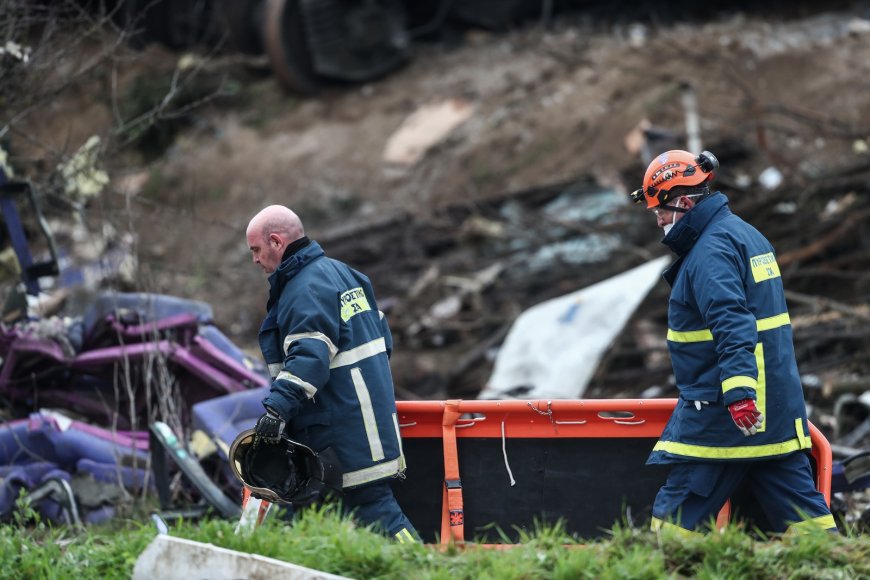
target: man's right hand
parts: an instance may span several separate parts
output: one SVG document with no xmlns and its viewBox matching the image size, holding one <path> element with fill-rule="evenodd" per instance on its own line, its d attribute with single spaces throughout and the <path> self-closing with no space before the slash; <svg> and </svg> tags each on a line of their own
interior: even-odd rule
<svg viewBox="0 0 870 580">
<path fill-rule="evenodd" d="M 284 420 L 271 409 L 267 408 L 267 411 L 258 420 L 255 427 L 255 435 L 267 443 L 277 443 L 280 439 L 286 424 Z"/>
<path fill-rule="evenodd" d="M 754 400 L 750 399 L 744 399 L 728 405 L 728 409 L 735 424 L 745 436 L 755 435 L 761 427 L 764 419 L 763 415 L 756 407 Z"/>
</svg>

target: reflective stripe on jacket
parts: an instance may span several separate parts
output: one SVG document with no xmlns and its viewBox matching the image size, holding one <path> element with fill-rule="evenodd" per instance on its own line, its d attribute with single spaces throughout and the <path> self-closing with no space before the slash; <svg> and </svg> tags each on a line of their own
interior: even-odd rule
<svg viewBox="0 0 870 580">
<path fill-rule="evenodd" d="M 731 212 L 726 197 L 718 192 L 702 200 L 680 220 L 663 240 L 679 257 L 663 276 L 672 287 L 668 310 L 668 344 L 680 399 L 648 462 L 661 463 L 690 460 L 751 460 L 790 453 L 811 447 L 803 395 L 794 353 L 791 327 L 780 273 L 772 246 L 761 233 Z M 726 405 L 747 398 L 753 398 L 766 419 L 759 433 L 745 438 L 732 421 Z M 698 410 L 694 401 L 709 401 Z"/>
<path fill-rule="evenodd" d="M 260 347 L 273 379 L 270 394 L 262 402 L 288 420 L 287 435 L 317 451 L 333 447 L 342 463 L 344 488 L 354 487 L 400 474 L 405 468 L 397 417 L 394 391 L 389 362 L 393 342 L 387 323 L 378 309 L 369 278 L 340 262 L 326 257 L 317 242 L 312 243 L 289 256 L 269 278 L 270 292 L 267 315 L 259 332 Z"/>
</svg>

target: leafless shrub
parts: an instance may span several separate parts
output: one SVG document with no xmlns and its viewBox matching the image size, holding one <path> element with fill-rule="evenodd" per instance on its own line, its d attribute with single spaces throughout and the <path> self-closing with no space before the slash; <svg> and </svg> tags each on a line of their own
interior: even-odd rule
<svg viewBox="0 0 870 580">
<path fill-rule="evenodd" d="M 87 0 L 32 1 L 28 0 L 0 0 L 0 165 L 6 173 L 32 180 L 52 210 L 72 210 L 81 217 L 91 200 L 97 198 L 109 181 L 120 157 L 147 136 L 178 121 L 223 92 L 223 79 L 211 69 L 207 81 L 202 80 L 212 55 L 185 54 L 173 62 L 171 55 L 161 55 L 158 72 L 141 76 L 132 71 L 148 62 L 148 52 L 134 49 L 131 45 L 141 39 L 146 11 L 159 3 Z M 159 145 L 169 145 L 166 138 Z"/>
</svg>

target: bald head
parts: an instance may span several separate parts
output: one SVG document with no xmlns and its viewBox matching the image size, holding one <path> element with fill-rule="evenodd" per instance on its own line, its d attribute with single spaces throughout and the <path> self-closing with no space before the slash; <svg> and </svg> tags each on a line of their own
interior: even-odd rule
<svg viewBox="0 0 870 580">
<path fill-rule="evenodd" d="M 300 219 L 295 212 L 282 205 L 272 205 L 263 209 L 250 220 L 247 230 L 247 236 L 255 232 L 267 238 L 272 233 L 280 234 L 289 243 L 304 236 L 304 230 Z"/>
<path fill-rule="evenodd" d="M 258 264 L 268 273 L 272 273 L 280 265 L 284 251 L 288 245 L 304 236 L 304 229 L 301 221 L 297 214 L 285 206 L 277 205 L 272 205 L 263 209 L 250 220 L 246 233 L 247 242 L 252 254 L 253 261 Z"/>
</svg>

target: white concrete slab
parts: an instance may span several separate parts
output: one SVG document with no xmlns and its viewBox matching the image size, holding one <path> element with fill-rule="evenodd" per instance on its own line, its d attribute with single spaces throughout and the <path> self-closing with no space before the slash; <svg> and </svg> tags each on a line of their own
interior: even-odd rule
<svg viewBox="0 0 870 580">
<path fill-rule="evenodd" d="M 193 580 L 200 579 L 221 580 L 237 579 L 328 580 L 348 580 L 344 577 L 331 574 L 262 556 L 234 551 L 209 544 L 159 534 L 139 557 L 135 565 L 133 575 L 134 580 Z"/>
</svg>

